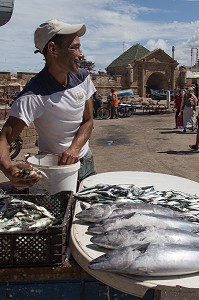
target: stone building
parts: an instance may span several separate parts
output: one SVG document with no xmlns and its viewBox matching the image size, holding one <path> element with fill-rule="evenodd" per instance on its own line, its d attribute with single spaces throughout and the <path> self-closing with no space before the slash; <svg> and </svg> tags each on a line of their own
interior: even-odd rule
<svg viewBox="0 0 199 300">
<path fill-rule="evenodd" d="M 121 84 L 122 88 L 133 88 L 135 94 L 144 97 L 148 94 L 150 94 L 150 89 L 165 90 L 172 90 L 180 86 L 184 86 L 185 82 L 185 77 L 181 76 L 181 71 L 177 67 L 179 63 L 167 54 L 161 49 L 157 49 L 151 52 L 140 44 L 136 44 L 123 53 L 110 64 L 106 69 L 108 76 L 115 76 L 121 75 Z"/>
</svg>

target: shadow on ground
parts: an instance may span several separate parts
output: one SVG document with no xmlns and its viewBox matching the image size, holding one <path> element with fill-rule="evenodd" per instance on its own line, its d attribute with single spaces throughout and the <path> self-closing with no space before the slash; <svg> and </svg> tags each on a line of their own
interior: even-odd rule
<svg viewBox="0 0 199 300">
<path fill-rule="evenodd" d="M 167 151 L 160 151 L 156 153 L 160 153 L 168 154 L 179 155 L 192 155 L 199 154 L 199 153 L 198 151 L 190 150 L 179 151 L 173 150 L 169 150 Z"/>
</svg>

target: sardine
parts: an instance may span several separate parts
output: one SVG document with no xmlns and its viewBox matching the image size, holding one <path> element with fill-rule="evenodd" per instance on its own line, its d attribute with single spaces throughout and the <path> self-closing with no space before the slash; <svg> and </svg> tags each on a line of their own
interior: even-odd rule
<svg viewBox="0 0 199 300">
<path fill-rule="evenodd" d="M 16 198 L 14 196 L 10 196 L 5 198 L 1 197 L 0 202 L 2 206 L 0 212 L 0 232 L 12 231 L 31 230 L 35 230 L 37 231 L 42 230 L 52 224 L 55 218 L 47 209 L 42 206 L 37 205 L 34 203 Z"/>
<path fill-rule="evenodd" d="M 40 169 L 31 169 L 33 170 L 25 169 L 21 169 L 19 172 L 20 174 L 30 176 L 30 177 L 36 175 L 41 175 L 46 178 L 48 178 L 47 174 L 42 170 Z"/>
<path fill-rule="evenodd" d="M 146 244 L 136 248 L 132 246 L 124 248 L 117 250 L 110 251 L 106 254 L 99 257 L 90 262 L 89 268 L 93 270 L 108 271 L 117 273 L 137 275 L 144 276 L 171 276 L 189 274 L 194 273 L 199 271 L 199 251 L 198 247 L 193 246 L 168 244 Z"/>
<path fill-rule="evenodd" d="M 52 224 L 52 219 L 50 219 L 46 217 L 41 219 L 40 219 L 36 221 L 33 225 L 29 226 L 29 230 L 35 230 L 36 232 L 44 229 L 48 227 Z"/>
</svg>

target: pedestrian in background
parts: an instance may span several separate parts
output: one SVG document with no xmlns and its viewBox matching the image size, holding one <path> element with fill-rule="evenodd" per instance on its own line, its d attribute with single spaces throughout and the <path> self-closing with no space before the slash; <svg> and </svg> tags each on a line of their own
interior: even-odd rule
<svg viewBox="0 0 199 300">
<path fill-rule="evenodd" d="M 188 125 L 191 125 L 191 130 L 194 131 L 195 127 L 195 123 L 194 125 L 195 119 L 194 119 L 197 103 L 197 99 L 194 93 L 193 87 L 189 87 L 186 91 L 183 96 L 181 108 L 181 112 L 183 113 L 183 132 L 186 132 Z"/>
<path fill-rule="evenodd" d="M 175 116 L 175 128 L 182 127 L 183 125 L 183 113 L 180 114 L 181 110 L 181 108 L 183 96 L 182 90 L 179 89 L 176 94 L 174 100 Z"/>
<path fill-rule="evenodd" d="M 93 100 L 94 116 L 95 120 L 98 116 L 98 109 L 102 107 L 103 101 L 102 96 L 97 92 L 96 91 L 93 95 Z"/>
<path fill-rule="evenodd" d="M 111 119 L 116 118 L 118 118 L 118 107 L 119 101 L 117 93 L 114 89 L 111 89 L 110 103 L 111 105 Z"/>
<path fill-rule="evenodd" d="M 198 100 L 199 95 L 199 92 L 198 87 L 199 89 L 198 84 L 197 82 L 195 85 L 195 95 L 198 101 L 199 99 Z"/>
<path fill-rule="evenodd" d="M 197 127 L 197 131 L 196 140 L 195 144 L 191 145 L 189 145 L 189 148 L 192 150 L 198 150 L 199 144 L 199 114 L 197 117 L 197 123 L 196 121 Z"/>
</svg>

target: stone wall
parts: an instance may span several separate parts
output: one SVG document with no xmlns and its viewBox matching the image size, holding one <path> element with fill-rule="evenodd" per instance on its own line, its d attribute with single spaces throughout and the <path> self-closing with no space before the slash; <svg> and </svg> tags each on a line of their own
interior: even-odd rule
<svg viewBox="0 0 199 300">
<path fill-rule="evenodd" d="M 17 79 L 24 80 L 26 83 L 28 81 L 38 73 L 30 72 L 17 72 Z"/>
<path fill-rule="evenodd" d="M 11 80 L 11 72 L 0 72 L 0 80 Z"/>
<path fill-rule="evenodd" d="M 32 148 L 36 147 L 35 146 L 36 141 L 37 137 L 37 135 L 34 124 L 32 123 L 29 127 L 25 127 L 22 132 L 21 135 L 20 135 L 23 141 L 23 149 Z"/>
<path fill-rule="evenodd" d="M 37 137 L 37 135 L 34 124 L 32 123 L 29 127 L 25 127 L 20 135 L 23 141 L 23 149 L 32 148 L 36 147 L 35 146 L 35 144 Z M 0 128 L 2 128 L 5 122 L 5 120 L 0 120 Z"/>
<path fill-rule="evenodd" d="M 122 89 L 121 80 L 121 76 L 119 75 L 111 76 L 107 76 L 107 74 L 91 74 L 91 78 L 97 90 L 102 96 L 105 100 L 110 93 L 111 88 L 120 89 Z"/>
</svg>

